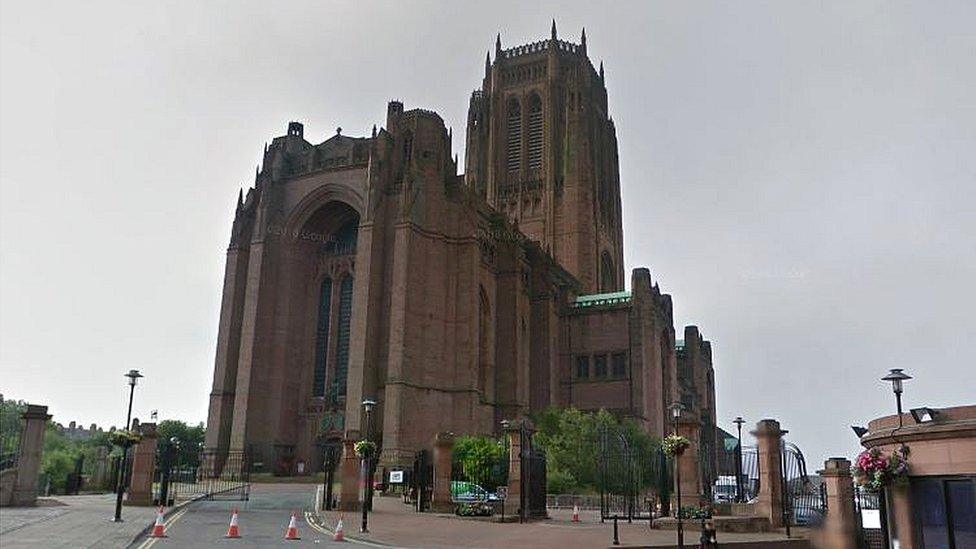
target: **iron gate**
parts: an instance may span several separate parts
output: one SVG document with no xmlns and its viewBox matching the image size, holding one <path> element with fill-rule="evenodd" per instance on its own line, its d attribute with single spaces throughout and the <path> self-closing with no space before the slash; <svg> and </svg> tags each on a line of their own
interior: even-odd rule
<svg viewBox="0 0 976 549">
<path fill-rule="evenodd" d="M 413 500 L 416 511 L 421 512 L 428 510 L 430 506 L 433 483 L 433 466 L 429 451 L 425 450 L 421 450 L 416 453 L 409 480 L 411 496 Z"/>
<path fill-rule="evenodd" d="M 597 481 L 600 494 L 601 521 L 610 519 L 645 520 L 652 520 L 652 507 L 656 499 L 666 505 L 669 499 L 672 486 L 671 464 L 660 448 L 654 448 L 650 453 L 642 453 L 628 445 L 626 438 L 619 431 L 601 426 L 598 431 L 599 458 L 597 464 Z"/>
<path fill-rule="evenodd" d="M 458 506 L 456 511 L 460 514 L 492 514 L 504 511 L 504 504 L 507 497 L 507 487 L 509 479 L 509 450 L 506 437 L 499 441 L 499 455 L 482 454 L 475 460 L 469 459 L 464 462 L 452 462 L 451 477 L 451 499 Z"/>
<path fill-rule="evenodd" d="M 533 517 L 546 517 L 546 500 L 547 482 L 546 471 L 547 463 L 545 451 L 539 448 L 532 447 L 531 435 L 528 439 L 529 445 L 527 449 L 523 445 L 521 471 L 523 476 L 521 480 L 521 494 L 522 500 L 521 509 L 523 509 L 522 518 Z"/>
<path fill-rule="evenodd" d="M 154 481 L 154 502 L 158 505 L 171 506 L 179 502 L 197 499 L 227 499 L 248 500 L 250 491 L 250 459 L 245 451 L 231 451 L 227 452 L 205 451 L 198 454 L 181 453 L 176 445 L 165 444 L 160 446 L 157 455 L 157 466 Z"/>
<path fill-rule="evenodd" d="M 881 515 L 883 508 L 881 494 L 864 489 L 860 486 L 854 485 L 854 503 L 855 521 L 857 532 L 857 541 L 859 549 L 885 549 L 887 544 L 882 527 L 885 523 Z"/>
<path fill-rule="evenodd" d="M 826 502 L 826 495 L 821 485 L 814 485 L 808 477 L 804 456 L 797 446 L 789 442 L 783 441 L 781 448 L 781 461 L 783 494 L 784 520 L 792 526 L 798 525 L 802 526 L 819 524 L 822 520 L 825 512 Z"/>
</svg>

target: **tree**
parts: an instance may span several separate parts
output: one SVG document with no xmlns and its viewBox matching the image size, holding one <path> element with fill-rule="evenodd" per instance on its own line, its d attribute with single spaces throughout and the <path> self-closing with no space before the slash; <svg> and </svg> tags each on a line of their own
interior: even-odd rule
<svg viewBox="0 0 976 549">
<path fill-rule="evenodd" d="M 452 459 L 459 469 L 458 477 L 462 479 L 476 484 L 489 491 L 493 491 L 495 487 L 503 483 L 508 463 L 507 450 L 503 439 L 486 436 L 462 436 L 455 439 L 452 455 Z"/>
<path fill-rule="evenodd" d="M 658 452 L 656 439 L 647 433 L 634 421 L 627 419 L 619 421 L 610 413 L 602 409 L 597 412 L 587 412 L 572 408 L 557 408 L 551 407 L 533 417 L 538 430 L 534 440 L 544 448 L 547 456 L 547 476 L 550 493 L 566 493 L 570 491 L 593 491 L 609 481 L 607 475 L 601 475 L 599 463 L 602 435 L 605 444 L 627 448 L 634 459 L 625 465 L 637 468 L 631 476 L 615 475 L 618 481 L 623 477 L 635 479 L 642 488 L 648 486 L 654 481 L 659 467 L 656 461 Z"/>
<path fill-rule="evenodd" d="M 203 447 L 205 434 L 205 428 L 202 422 L 194 426 L 190 426 L 185 422 L 178 420 L 164 420 L 158 423 L 156 430 L 158 436 L 160 452 L 167 452 L 171 446 L 176 448 L 175 456 L 177 463 L 192 467 L 199 465 L 199 454 Z"/>
</svg>

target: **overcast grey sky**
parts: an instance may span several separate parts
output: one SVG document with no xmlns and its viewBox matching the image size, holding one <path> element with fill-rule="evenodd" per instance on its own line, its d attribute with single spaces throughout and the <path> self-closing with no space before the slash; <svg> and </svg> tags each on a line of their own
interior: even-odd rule
<svg viewBox="0 0 976 549">
<path fill-rule="evenodd" d="M 732 416 L 779 418 L 812 463 L 857 449 L 848 426 L 891 411 L 894 397 L 878 379 L 891 367 L 903 367 L 916 378 L 905 385 L 907 406 L 976 403 L 973 339 L 976 326 L 976 7 L 972 2 L 540 2 L 3 2 L 0 20 L 0 392 L 50 406 L 56 420 L 121 424 L 127 395 L 122 372 L 137 367 L 147 376 L 136 392 L 135 415 L 205 421 L 213 365 L 225 250 L 238 189 L 251 183 L 264 141 L 284 133 L 288 120 L 303 121 L 310 141 L 323 141 L 340 125 L 346 134 L 361 135 L 384 120 L 387 100 L 437 110 L 454 129 L 455 147 L 462 156 L 467 98 L 481 80 L 485 55 L 500 30 L 505 47 L 545 38 L 555 16 L 560 36 L 577 42 L 585 24 L 591 59 L 605 62 L 610 106 L 620 145 L 627 269 L 648 265 L 662 289 L 674 296 L 677 329 L 694 322 L 713 343 L 720 423 L 729 429 Z"/>
</svg>

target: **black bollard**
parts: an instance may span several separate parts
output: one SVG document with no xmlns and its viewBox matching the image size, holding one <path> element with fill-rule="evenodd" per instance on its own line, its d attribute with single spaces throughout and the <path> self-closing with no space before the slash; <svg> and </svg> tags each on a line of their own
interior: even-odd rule
<svg viewBox="0 0 976 549">
<path fill-rule="evenodd" d="M 618 516 L 614 515 L 613 520 L 613 545 L 620 545 L 618 534 L 618 528 L 617 517 Z"/>
</svg>

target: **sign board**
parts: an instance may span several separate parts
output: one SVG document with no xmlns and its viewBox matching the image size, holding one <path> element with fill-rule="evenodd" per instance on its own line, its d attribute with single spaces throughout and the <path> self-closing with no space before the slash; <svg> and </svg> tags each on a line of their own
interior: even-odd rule
<svg viewBox="0 0 976 549">
<path fill-rule="evenodd" d="M 403 479 L 404 473 L 401 469 L 397 471 L 389 471 L 389 482 L 392 484 L 398 484 L 403 483 Z"/>
<path fill-rule="evenodd" d="M 502 500 L 506 500 L 508 492 L 508 485 L 497 486 L 496 493 L 497 497 Z"/>
</svg>

